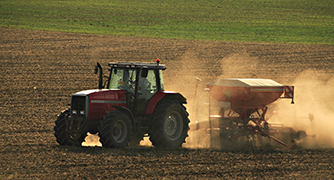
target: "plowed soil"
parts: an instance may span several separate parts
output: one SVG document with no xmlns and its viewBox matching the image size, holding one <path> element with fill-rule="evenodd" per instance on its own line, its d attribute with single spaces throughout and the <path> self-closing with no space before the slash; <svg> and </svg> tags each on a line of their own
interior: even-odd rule
<svg viewBox="0 0 334 180">
<path fill-rule="evenodd" d="M 0 179 L 164 179 L 251 179 L 255 178 L 268 179 L 334 179 L 334 150 L 331 146 L 315 148 L 281 149 L 272 148 L 262 149 L 223 150 L 207 148 L 190 148 L 186 146 L 175 150 L 165 150 L 147 146 L 121 149 L 109 149 L 98 147 L 71 147 L 58 145 L 53 134 L 53 126 L 58 114 L 68 107 L 71 94 L 81 90 L 97 88 L 98 78 L 92 71 L 97 61 L 105 67 L 110 61 L 154 62 L 157 57 L 167 66 L 164 79 L 166 89 L 181 92 L 188 100 L 187 108 L 191 112 L 196 81 L 195 76 L 202 79 L 199 89 L 204 89 L 205 83 L 222 77 L 243 78 L 268 78 L 283 84 L 294 84 L 301 74 L 308 72 L 320 78 L 322 84 L 329 84 L 334 74 L 334 46 L 323 45 L 275 44 L 203 41 L 155 39 L 135 37 L 122 37 L 39 31 L 0 28 L 0 95 L 1 99 L 0 114 Z M 332 102 L 334 95 L 323 99 Z M 201 117 L 199 112 L 191 120 Z M 198 100 L 205 97 L 199 92 Z M 331 144 L 333 139 L 329 138 L 326 144 Z M 330 88 L 327 93 L 331 93 Z"/>
</svg>

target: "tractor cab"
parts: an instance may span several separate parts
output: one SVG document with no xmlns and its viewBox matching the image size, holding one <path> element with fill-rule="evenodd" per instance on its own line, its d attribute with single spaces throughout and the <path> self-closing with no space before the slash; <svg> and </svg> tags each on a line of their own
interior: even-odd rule
<svg viewBox="0 0 334 180">
<path fill-rule="evenodd" d="M 160 91 L 164 91 L 164 85 L 163 81 L 162 70 L 166 69 L 164 65 L 159 65 L 159 63 L 138 63 L 121 62 L 117 63 L 108 63 L 111 68 L 107 86 L 107 89 L 114 90 L 126 90 L 127 96 L 127 107 L 135 114 L 144 114 L 149 101 L 156 93 Z"/>
</svg>

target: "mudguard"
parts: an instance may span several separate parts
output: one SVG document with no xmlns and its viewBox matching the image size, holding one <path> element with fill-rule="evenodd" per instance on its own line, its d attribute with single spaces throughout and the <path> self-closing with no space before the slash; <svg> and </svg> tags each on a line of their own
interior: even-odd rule
<svg viewBox="0 0 334 180">
<path fill-rule="evenodd" d="M 136 127 L 134 126 L 136 122 L 137 124 L 137 119 L 135 119 L 133 114 L 132 113 L 128 108 L 121 106 L 113 105 L 115 106 L 111 106 L 118 110 L 123 112 L 129 115 L 130 120 L 131 119 L 133 127 Z"/>
<path fill-rule="evenodd" d="M 149 103 L 145 112 L 145 114 L 151 114 L 153 113 L 158 102 L 160 102 L 162 100 L 166 99 L 179 101 L 180 103 L 185 104 L 187 103 L 186 98 L 179 93 L 171 91 L 160 91 L 154 95 L 149 102 Z"/>
</svg>

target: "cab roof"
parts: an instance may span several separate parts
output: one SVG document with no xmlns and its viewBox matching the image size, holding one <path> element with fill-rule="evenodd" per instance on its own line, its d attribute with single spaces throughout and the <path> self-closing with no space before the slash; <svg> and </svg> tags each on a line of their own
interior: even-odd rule
<svg viewBox="0 0 334 180">
<path fill-rule="evenodd" d="M 108 65 L 113 68 L 121 68 L 138 69 L 146 68 L 151 69 L 158 69 L 165 70 L 166 68 L 164 64 L 150 63 L 144 63 L 128 62 L 109 62 Z"/>
</svg>

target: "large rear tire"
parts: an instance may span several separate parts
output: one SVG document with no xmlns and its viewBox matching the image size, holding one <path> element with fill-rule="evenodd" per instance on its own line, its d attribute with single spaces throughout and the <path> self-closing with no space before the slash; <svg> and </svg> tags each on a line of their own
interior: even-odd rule
<svg viewBox="0 0 334 180">
<path fill-rule="evenodd" d="M 153 114 L 153 118 L 149 132 L 150 136 L 150 140 L 155 147 L 166 148 L 174 148 L 181 147 L 184 142 L 186 137 L 188 136 L 189 124 L 188 114 L 185 107 L 181 103 L 174 101 L 168 100 L 170 101 L 164 101 L 159 103 L 156 108 Z"/>
<path fill-rule="evenodd" d="M 110 148 L 123 148 L 127 146 L 131 139 L 132 133 L 132 127 L 130 118 L 124 113 L 120 111 L 112 111 L 103 118 L 99 127 L 99 133 L 100 141 L 103 147 Z"/>
<path fill-rule="evenodd" d="M 65 116 L 67 116 L 71 113 L 70 112 L 69 110 L 65 110 L 60 114 L 55 122 L 54 131 L 54 136 L 56 137 L 56 141 L 61 145 L 70 145 L 81 146 L 82 143 L 87 135 L 87 133 L 82 134 L 74 133 L 69 133 L 67 130 L 68 128 L 66 124 Z"/>
</svg>

